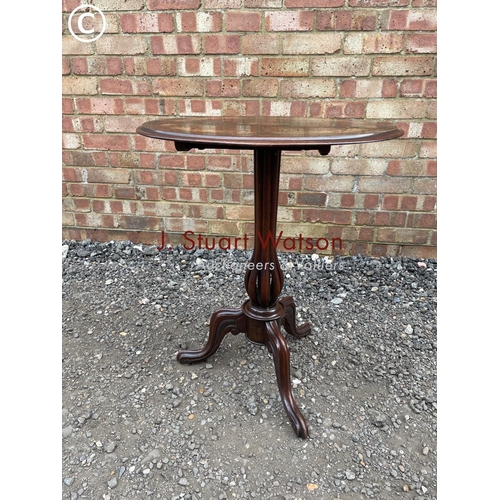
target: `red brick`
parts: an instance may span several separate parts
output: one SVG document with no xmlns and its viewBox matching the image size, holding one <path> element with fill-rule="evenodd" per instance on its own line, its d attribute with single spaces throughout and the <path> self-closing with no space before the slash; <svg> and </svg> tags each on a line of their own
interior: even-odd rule
<svg viewBox="0 0 500 500">
<path fill-rule="evenodd" d="M 406 226 L 408 227 L 423 228 L 427 228 L 432 229 L 436 228 L 437 218 L 435 214 L 426 214 L 416 213 L 414 214 L 409 214 Z"/>
<path fill-rule="evenodd" d="M 261 16 L 260 12 L 241 12 L 243 11 L 233 12 L 230 11 L 226 13 L 226 30 L 231 32 L 232 31 L 260 31 L 261 27 Z"/>
<path fill-rule="evenodd" d="M 383 198 L 382 205 L 382 209 L 385 210 L 397 210 L 399 207 L 399 201 L 400 197 L 397 195 L 384 195 Z"/>
<path fill-rule="evenodd" d="M 387 10 L 382 13 L 382 18 L 381 25 L 382 29 L 393 30 L 404 30 L 427 31 L 435 31 L 437 26 L 437 18 L 435 9 L 411 9 L 409 10 Z"/>
<path fill-rule="evenodd" d="M 94 135 L 89 134 L 83 136 L 83 144 L 86 149 L 114 150 L 129 150 L 129 145 L 128 136 L 112 135 Z"/>
<path fill-rule="evenodd" d="M 223 54 L 235 54 L 240 52 L 240 37 L 237 35 L 207 35 L 204 42 L 205 54 L 216 54 L 218 53 Z"/>
<path fill-rule="evenodd" d="M 129 13 L 120 15 L 120 22 L 123 33 L 146 33 L 171 32 L 174 30 L 173 15 L 165 13 L 160 14 L 152 13 Z"/>
<path fill-rule="evenodd" d="M 114 78 L 112 79 L 101 79 L 100 82 L 101 94 L 117 94 L 121 95 L 124 94 L 133 94 L 132 82 L 128 79 L 120 79 Z"/>
<path fill-rule="evenodd" d="M 312 206 L 317 207 L 325 206 L 327 197 L 326 193 L 299 192 L 297 194 L 296 205 Z"/>
<path fill-rule="evenodd" d="M 172 76 L 176 74 L 176 60 L 173 58 L 148 58 L 146 61 L 146 75 L 159 76 Z M 137 74 L 137 71 L 132 71 L 131 74 Z"/>
<path fill-rule="evenodd" d="M 159 95 L 170 96 L 202 96 L 204 93 L 204 87 L 205 85 L 203 80 L 192 79 L 188 80 L 184 78 L 178 78 L 162 79 L 158 78 L 153 81 L 153 92 Z"/>
<path fill-rule="evenodd" d="M 355 195 L 353 194 L 342 194 L 341 201 L 341 207 L 344 208 L 353 208 L 355 204 Z"/>
<path fill-rule="evenodd" d="M 430 211 L 434 211 L 436 208 L 437 198 L 434 196 L 424 196 L 423 199 L 422 206 L 422 210 Z"/>
<path fill-rule="evenodd" d="M 220 96 L 229 97 L 238 97 L 240 94 L 240 81 L 232 79 L 225 79 L 221 80 L 212 80 L 206 82 L 206 96 L 216 97 Z"/>
<path fill-rule="evenodd" d="M 426 80 L 425 83 L 424 97 L 432 98 L 436 98 L 437 96 L 437 81 L 433 80 Z"/>
<path fill-rule="evenodd" d="M 220 32 L 222 29 L 222 13 L 218 12 L 183 12 L 181 13 L 177 13 L 177 23 L 180 32 L 195 32 L 199 33 L 206 32 Z"/>
<path fill-rule="evenodd" d="M 165 35 L 163 36 L 151 36 L 151 48 L 153 55 L 172 54 L 199 54 L 201 51 L 201 36 L 197 35 Z"/>
<path fill-rule="evenodd" d="M 374 209 L 379 208 L 379 196 L 378 194 L 374 195 L 368 194 L 364 196 L 364 202 L 363 207 L 369 209 Z"/>
<path fill-rule="evenodd" d="M 392 33 L 350 33 L 345 35 L 344 44 L 344 54 L 393 53 L 401 52 L 404 48 L 404 35 Z"/>
<path fill-rule="evenodd" d="M 406 47 L 408 53 L 437 53 L 437 38 L 436 34 L 409 34 L 407 40 Z"/>
<path fill-rule="evenodd" d="M 415 210 L 417 209 L 418 201 L 418 196 L 402 196 L 401 199 L 401 209 L 404 210 L 409 210 L 407 211 Z"/>
<path fill-rule="evenodd" d="M 327 11 L 317 11 L 317 29 L 321 31 L 328 30 L 334 30 L 347 31 L 351 30 L 360 31 L 371 31 L 376 29 L 377 25 L 377 10 L 359 10 L 354 11 L 350 9 L 348 10 L 339 10 L 331 12 Z"/>
<path fill-rule="evenodd" d="M 367 98 L 390 97 L 397 97 L 397 84 L 396 80 L 388 79 L 375 79 L 361 79 L 351 80 L 351 79 L 342 81 L 339 90 L 339 94 L 341 98 Z"/>
</svg>

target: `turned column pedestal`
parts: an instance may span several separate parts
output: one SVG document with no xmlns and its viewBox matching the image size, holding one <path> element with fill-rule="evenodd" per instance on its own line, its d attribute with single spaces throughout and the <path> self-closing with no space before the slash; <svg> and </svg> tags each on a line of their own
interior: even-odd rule
<svg viewBox="0 0 500 500">
<path fill-rule="evenodd" d="M 258 345 L 266 345 L 274 360 L 279 391 L 287 414 L 297 436 L 305 439 L 308 435 L 307 425 L 292 395 L 290 377 L 290 352 L 281 327 L 290 335 L 301 339 L 312 331 L 309 323 L 297 327 L 294 300 L 289 296 L 278 299 L 283 286 L 283 274 L 280 268 L 274 243 L 276 232 L 281 151 L 316 150 L 322 155 L 328 155 L 331 145 L 339 145 L 381 141 L 400 137 L 404 131 L 389 123 L 360 120 L 340 120 L 309 118 L 271 117 L 173 117 L 147 122 L 136 130 L 139 134 L 152 138 L 174 141 L 177 151 L 188 151 L 194 148 L 237 149 L 250 149 L 254 151 L 255 229 L 254 251 L 245 276 L 245 285 L 249 298 L 239 309 L 222 308 L 213 313 L 210 320 L 208 340 L 202 349 L 180 351 L 176 357 L 180 363 L 192 363 L 205 360 L 214 354 L 227 334 L 245 333 L 248 340 Z"/>
</svg>

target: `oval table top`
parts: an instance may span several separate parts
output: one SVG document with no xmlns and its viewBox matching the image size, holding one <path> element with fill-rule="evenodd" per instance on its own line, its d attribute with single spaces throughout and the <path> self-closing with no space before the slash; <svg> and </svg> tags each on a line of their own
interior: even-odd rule
<svg viewBox="0 0 500 500">
<path fill-rule="evenodd" d="M 314 149 L 327 146 L 382 141 L 399 137 L 404 134 L 396 125 L 384 122 L 361 120 L 262 116 L 243 116 L 209 117 L 197 116 L 195 117 L 172 117 L 147 122 L 137 128 L 137 133 L 148 137 L 174 141 L 179 150 L 186 150 L 193 147 L 214 148 L 250 149 L 275 147 L 282 149 Z"/>
</svg>

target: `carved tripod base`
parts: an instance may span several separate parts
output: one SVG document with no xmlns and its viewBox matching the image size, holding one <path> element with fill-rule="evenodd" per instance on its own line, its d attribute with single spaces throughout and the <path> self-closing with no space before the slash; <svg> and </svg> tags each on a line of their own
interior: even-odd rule
<svg viewBox="0 0 500 500">
<path fill-rule="evenodd" d="M 249 300 L 244 303 L 241 309 L 234 309 L 224 308 L 218 310 L 211 316 L 208 341 L 202 349 L 189 351 L 180 351 L 177 356 L 177 360 L 181 363 L 186 364 L 202 361 L 215 354 L 225 336 L 229 333 L 233 334 L 244 333 L 251 342 L 262 345 L 266 345 L 269 351 L 273 355 L 279 391 L 287 414 L 294 430 L 298 437 L 307 438 L 308 434 L 306 422 L 298 407 L 291 391 L 290 372 L 290 355 L 288 345 L 281 331 L 282 325 L 287 333 L 297 338 L 301 338 L 309 334 L 311 330 L 309 323 L 296 327 L 296 317 L 295 304 L 291 296 L 286 296 L 272 308 L 264 309 L 253 306 Z"/>
</svg>

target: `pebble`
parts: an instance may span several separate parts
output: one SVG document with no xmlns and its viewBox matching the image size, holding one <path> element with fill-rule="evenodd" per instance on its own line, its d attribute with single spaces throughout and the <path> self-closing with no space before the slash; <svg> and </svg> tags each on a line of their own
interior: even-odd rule
<svg viewBox="0 0 500 500">
<path fill-rule="evenodd" d="M 118 478 L 114 477 L 107 481 L 108 487 L 112 489 L 116 488 L 118 484 L 117 479 Z"/>
<path fill-rule="evenodd" d="M 74 480 L 74 478 L 72 477 L 68 477 L 64 479 L 64 482 L 67 486 L 71 486 L 73 484 Z"/>
<path fill-rule="evenodd" d="M 114 442 L 108 442 L 105 447 L 105 451 L 108 453 L 113 453 L 115 450 L 117 446 L 118 445 Z"/>
<path fill-rule="evenodd" d="M 89 241 L 84 244 L 64 240 L 69 249 L 62 263 L 63 275 L 63 478 L 74 478 L 72 499 L 96 496 L 111 500 L 117 493 L 135 498 L 209 499 L 250 498 L 303 498 L 306 485 L 317 486 L 318 499 L 357 496 L 371 499 L 395 497 L 406 491 L 428 498 L 436 498 L 435 446 L 436 404 L 436 262 L 427 260 L 425 269 L 410 257 L 332 257 L 330 269 L 322 268 L 323 258 L 308 255 L 279 253 L 287 275 L 282 292 L 295 298 L 297 323 L 310 322 L 313 332 L 305 338 L 294 338 L 281 329 L 290 349 L 290 379 L 295 399 L 309 426 L 310 439 L 296 439 L 278 391 L 272 354 L 264 347 L 247 343 L 244 334 L 225 336 L 217 353 L 201 363 L 183 367 L 175 360 L 179 349 L 199 349 L 206 340 L 211 313 L 219 308 L 239 308 L 246 298 L 243 275 L 220 263 L 247 263 L 251 252 L 187 251 L 178 245 L 147 256 L 149 246 L 126 242 L 100 243 Z M 421 453 L 410 453 L 405 444 L 410 440 L 421 443 Z M 117 474 L 102 477 L 109 469 Z"/>
</svg>

